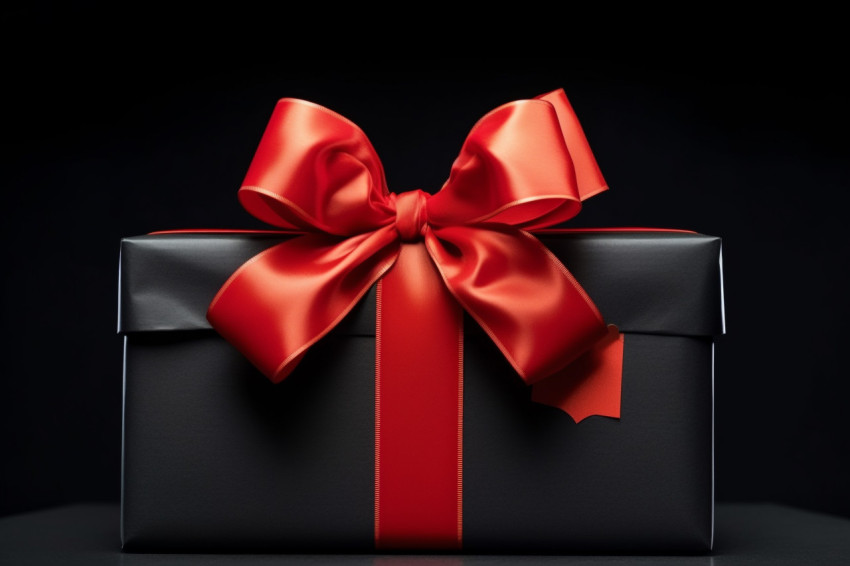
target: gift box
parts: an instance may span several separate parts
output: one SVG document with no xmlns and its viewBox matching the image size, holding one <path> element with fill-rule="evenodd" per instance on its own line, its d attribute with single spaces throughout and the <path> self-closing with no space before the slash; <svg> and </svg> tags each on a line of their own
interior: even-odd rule
<svg viewBox="0 0 850 566">
<path fill-rule="evenodd" d="M 416 190 L 392 196 L 366 138 L 351 122 L 309 102 L 283 100 L 276 109 L 239 195 L 246 208 L 282 230 L 175 232 L 129 237 L 121 241 L 118 330 L 124 337 L 124 400 L 121 534 L 125 551 L 283 551 L 313 552 L 436 551 L 488 553 L 595 552 L 701 552 L 711 549 L 713 533 L 713 347 L 723 328 L 721 239 L 680 230 L 548 228 L 577 213 L 582 199 L 606 188 L 562 91 L 499 108 L 476 124 L 443 189 L 433 197 Z M 338 211 L 364 195 L 362 208 L 340 217 Z M 516 155 L 532 164 L 523 172 L 511 159 Z M 564 185 L 556 197 L 550 177 Z M 502 196 L 482 193 L 497 185 Z"/>
</svg>

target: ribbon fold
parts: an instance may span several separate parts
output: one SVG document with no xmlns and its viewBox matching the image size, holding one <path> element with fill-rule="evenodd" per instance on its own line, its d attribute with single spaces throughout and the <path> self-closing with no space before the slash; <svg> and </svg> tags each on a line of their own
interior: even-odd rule
<svg viewBox="0 0 850 566">
<path fill-rule="evenodd" d="M 275 108 L 238 195 L 243 206 L 260 221 L 302 234 L 272 247 L 249 260 L 230 277 L 213 300 L 206 315 L 213 327 L 273 382 L 280 382 L 291 372 L 308 348 L 330 331 L 395 263 L 403 242 L 423 241 L 432 262 L 453 298 L 482 326 L 523 380 L 530 385 L 562 369 L 607 334 L 606 326 L 592 301 L 561 262 L 531 234 L 537 230 L 567 221 L 579 212 L 583 200 L 608 189 L 563 89 L 531 99 L 511 102 L 488 112 L 470 131 L 443 187 L 433 195 L 420 190 L 390 194 L 381 163 L 367 136 L 351 121 L 322 106 L 304 100 L 280 99 Z"/>
</svg>

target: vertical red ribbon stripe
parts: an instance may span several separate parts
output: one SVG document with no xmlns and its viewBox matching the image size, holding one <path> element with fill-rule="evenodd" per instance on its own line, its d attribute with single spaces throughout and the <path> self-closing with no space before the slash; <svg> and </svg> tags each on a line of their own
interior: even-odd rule
<svg viewBox="0 0 850 566">
<path fill-rule="evenodd" d="M 446 288 L 422 243 L 403 243 L 396 263 L 379 283 L 376 350 L 375 517 L 375 546 L 380 549 L 460 549 L 462 534 L 462 311 Z"/>
</svg>

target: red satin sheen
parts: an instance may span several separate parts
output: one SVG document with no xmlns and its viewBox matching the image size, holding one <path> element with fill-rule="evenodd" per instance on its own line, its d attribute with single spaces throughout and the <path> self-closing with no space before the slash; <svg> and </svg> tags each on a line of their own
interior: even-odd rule
<svg viewBox="0 0 850 566">
<path fill-rule="evenodd" d="M 272 382 L 279 382 L 289 374 L 307 348 L 331 330 L 394 262 L 399 248 L 395 230 L 390 226 L 350 238 L 333 237 L 322 234 L 310 234 L 294 238 L 272 247 L 243 264 L 228 280 L 216 295 L 208 310 L 208 319 L 221 335 L 247 356 Z"/>
<path fill-rule="evenodd" d="M 423 243 L 404 243 L 395 265 L 380 282 L 378 302 L 378 330 L 376 340 L 376 412 L 375 541 L 379 549 L 460 549 L 462 533 L 462 379 L 462 312 L 443 284 Z"/>
<path fill-rule="evenodd" d="M 497 345 L 522 378 L 528 383 L 533 383 L 552 374 L 567 365 L 605 335 L 606 327 L 594 304 L 568 271 L 539 241 L 528 234 L 508 226 L 490 226 L 486 228 L 458 226 L 440 229 L 426 234 L 426 244 L 448 287 L 462 306 L 475 318 Z M 511 309 L 504 308 L 505 298 L 511 298 Z"/>
<path fill-rule="evenodd" d="M 328 332 L 390 267 L 397 257 L 400 240 L 411 241 L 420 233 L 450 292 L 493 338 L 522 377 L 531 384 L 564 366 L 606 332 L 596 309 L 563 265 L 526 232 L 568 220 L 579 211 L 582 199 L 606 189 L 593 156 L 562 89 L 536 99 L 511 102 L 488 113 L 472 128 L 442 190 L 424 201 L 392 196 L 386 186 L 382 165 L 366 135 L 349 120 L 321 106 L 301 100 L 281 99 L 275 109 L 238 195 L 248 212 L 275 226 L 316 234 L 293 238 L 255 257 L 234 273 L 212 302 L 207 315 L 212 325 L 273 381 L 283 380 L 306 349 Z"/>
<path fill-rule="evenodd" d="M 248 212 L 275 226 L 304 233 L 254 256 L 230 277 L 209 306 L 209 322 L 274 382 L 289 374 L 310 346 L 332 329 L 379 278 L 376 386 L 375 538 L 378 548 L 460 548 L 462 536 L 462 307 L 483 327 L 523 379 L 530 384 L 559 372 L 605 335 L 607 328 L 593 303 L 564 266 L 529 231 L 564 222 L 579 212 L 582 200 L 607 188 L 565 94 L 559 90 L 534 99 L 511 102 L 488 113 L 471 130 L 444 186 L 433 196 L 419 190 L 393 195 L 387 189 L 382 166 L 369 140 L 356 125 L 330 110 L 306 101 L 282 99 L 275 109 L 238 196 Z M 602 400 L 593 397 L 612 393 L 597 388 L 568 409 L 593 414 Z M 560 396 L 564 391 L 553 376 L 534 391 Z"/>
<path fill-rule="evenodd" d="M 561 89 L 535 97 L 549 102 L 558 108 L 557 113 L 564 139 L 573 161 L 576 179 L 582 201 L 608 189 L 600 169 L 591 150 L 587 139 L 576 115 L 569 101 Z"/>
<path fill-rule="evenodd" d="M 620 417 L 621 403 L 621 389 L 624 337 L 614 325 L 610 325 L 607 336 L 596 343 L 568 366 L 555 374 L 534 384 L 532 388 L 532 401 L 558 408 L 570 415 L 577 423 L 590 416 Z"/>
</svg>

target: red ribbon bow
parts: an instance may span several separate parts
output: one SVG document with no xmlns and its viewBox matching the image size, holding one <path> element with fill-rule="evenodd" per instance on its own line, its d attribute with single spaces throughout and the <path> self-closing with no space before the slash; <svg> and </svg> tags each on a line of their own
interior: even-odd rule
<svg viewBox="0 0 850 566">
<path fill-rule="evenodd" d="M 607 188 L 579 124 L 562 89 L 533 99 L 511 102 L 488 113 L 471 130 L 443 188 L 432 196 L 420 190 L 394 194 L 388 191 L 381 163 L 366 135 L 355 124 L 318 104 L 286 98 L 278 102 L 238 195 L 245 209 L 261 220 L 299 234 L 251 258 L 230 277 L 213 300 L 207 314 L 212 325 L 275 383 L 288 376 L 309 347 L 333 328 L 377 281 L 375 404 L 375 543 L 380 548 L 461 548 L 463 526 L 463 350 L 461 306 L 482 326 L 525 382 L 534 383 L 558 372 L 560 377 L 542 381 L 533 387 L 532 400 L 562 408 L 578 420 L 592 414 L 619 416 L 619 366 L 622 350 L 606 355 L 608 331 L 594 304 L 560 261 L 529 232 L 566 221 L 580 211 L 581 201 Z M 591 353 L 561 371 L 587 350 Z"/>
<path fill-rule="evenodd" d="M 329 332 L 394 264 L 403 242 L 423 240 L 432 261 L 453 297 L 482 326 L 526 383 L 534 383 L 566 366 L 606 334 L 606 326 L 591 300 L 564 266 L 530 232 L 568 220 L 579 212 L 582 200 L 608 189 L 563 89 L 533 99 L 510 102 L 488 113 L 472 128 L 443 188 L 432 196 L 420 190 L 395 194 L 388 191 L 381 162 L 366 135 L 353 122 L 317 104 L 286 98 L 278 102 L 238 195 L 242 204 L 252 215 L 275 226 L 304 233 L 254 256 L 231 276 L 211 303 L 207 316 L 213 326 L 275 383 L 287 377 L 309 347 Z"/>
</svg>

